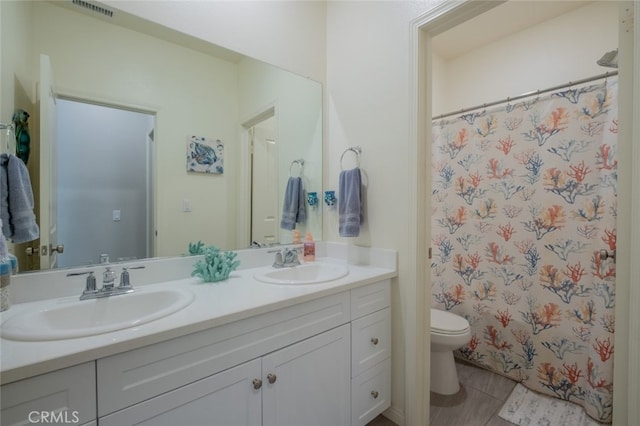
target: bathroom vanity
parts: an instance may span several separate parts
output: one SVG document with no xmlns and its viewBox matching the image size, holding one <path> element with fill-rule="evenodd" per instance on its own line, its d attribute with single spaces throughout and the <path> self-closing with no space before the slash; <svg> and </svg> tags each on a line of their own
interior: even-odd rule
<svg viewBox="0 0 640 426">
<path fill-rule="evenodd" d="M 175 313 L 142 325 L 93 336 L 53 341 L 26 341 L 2 340 L 2 425 L 25 424 L 44 413 L 63 413 L 76 424 L 121 426 L 137 424 L 160 425 L 364 425 L 390 406 L 390 356 L 391 352 L 390 299 L 391 278 L 396 275 L 395 251 L 355 248 L 328 243 L 318 248 L 321 255 L 334 254 L 320 259 L 319 263 L 346 265 L 349 274 L 334 280 L 304 285 L 264 283 L 255 278 L 272 268 L 263 266 L 268 255 L 255 251 L 240 257 L 245 268 L 234 272 L 228 280 L 218 283 L 203 283 L 194 277 L 139 285 L 139 294 L 164 288 L 185 288 L 194 294 L 193 302 Z M 2 320 L 49 300 L 14 305 Z M 146 265 L 147 281 L 153 281 L 153 266 Z"/>
</svg>

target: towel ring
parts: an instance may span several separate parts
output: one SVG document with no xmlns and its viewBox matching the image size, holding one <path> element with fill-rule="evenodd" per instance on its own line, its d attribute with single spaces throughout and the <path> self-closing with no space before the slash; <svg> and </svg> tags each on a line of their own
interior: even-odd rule
<svg viewBox="0 0 640 426">
<path fill-rule="evenodd" d="M 353 146 L 355 147 L 350 147 L 344 150 L 340 158 L 340 166 L 341 170 L 344 170 L 343 165 L 343 159 L 346 153 L 350 151 L 355 153 L 357 157 L 357 167 L 360 167 L 360 156 L 362 152 L 362 150 L 360 146 Z"/>
<path fill-rule="evenodd" d="M 294 165 L 294 164 L 298 164 L 299 168 L 300 166 L 299 177 L 303 176 L 302 175 L 302 173 L 304 165 L 304 159 L 296 159 L 291 162 L 289 170 L 289 176 L 292 177 L 292 169 Z"/>
</svg>

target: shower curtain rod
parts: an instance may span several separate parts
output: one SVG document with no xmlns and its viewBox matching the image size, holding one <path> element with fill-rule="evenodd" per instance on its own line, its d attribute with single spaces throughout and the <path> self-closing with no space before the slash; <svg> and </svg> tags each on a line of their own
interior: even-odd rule
<svg viewBox="0 0 640 426">
<path fill-rule="evenodd" d="M 567 87 L 618 75 L 618 71 L 605 72 L 606 73 L 590 77 L 575 81 L 570 81 L 564 84 L 555 86 L 542 90 L 531 91 L 514 97 L 508 97 L 505 99 L 458 110 L 437 116 L 432 118 L 432 120 L 436 120 L 459 114 L 461 114 L 478 109 L 492 106 L 507 102 L 513 101 L 536 95 L 538 95 Z"/>
</svg>

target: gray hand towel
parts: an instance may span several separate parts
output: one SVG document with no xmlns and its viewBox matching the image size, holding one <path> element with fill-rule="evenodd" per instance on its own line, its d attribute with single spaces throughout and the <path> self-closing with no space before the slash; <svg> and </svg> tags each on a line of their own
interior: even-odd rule
<svg viewBox="0 0 640 426">
<path fill-rule="evenodd" d="M 0 214 L 3 224 L 3 233 L 7 239 L 11 239 L 15 243 L 21 243 L 31 241 L 39 238 L 39 230 L 33 210 L 34 206 L 33 194 L 28 171 L 23 161 L 14 155 L 2 154 L 0 158 L 0 192 Z"/>
<path fill-rule="evenodd" d="M 339 230 L 340 237 L 358 237 L 361 224 L 363 223 L 364 215 L 362 203 L 362 197 L 361 172 L 359 168 L 355 168 L 351 170 L 341 171 L 339 178 L 338 210 Z"/>
<path fill-rule="evenodd" d="M 285 191 L 282 216 L 280 226 L 282 229 L 291 230 L 295 229 L 296 223 L 304 223 L 306 219 L 306 208 L 303 185 L 301 177 L 289 177 Z"/>
</svg>

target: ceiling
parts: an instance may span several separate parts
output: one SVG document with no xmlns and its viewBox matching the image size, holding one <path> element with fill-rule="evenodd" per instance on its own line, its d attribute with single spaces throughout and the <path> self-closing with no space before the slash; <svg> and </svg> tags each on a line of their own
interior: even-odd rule
<svg viewBox="0 0 640 426">
<path fill-rule="evenodd" d="M 437 55 L 446 60 L 450 60 L 489 43 L 543 22 L 593 2 L 581 0 L 563 1 L 535 0 L 512 0 L 501 4 L 484 13 L 434 37 L 432 41 L 432 47 Z"/>
</svg>

